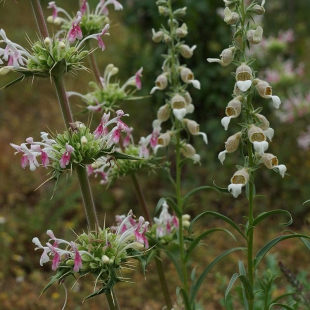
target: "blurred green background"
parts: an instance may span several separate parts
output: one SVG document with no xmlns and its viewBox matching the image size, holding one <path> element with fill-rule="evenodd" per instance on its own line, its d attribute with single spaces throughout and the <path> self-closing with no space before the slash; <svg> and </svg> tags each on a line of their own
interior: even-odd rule
<svg viewBox="0 0 310 310">
<path fill-rule="evenodd" d="M 42 240 L 46 239 L 45 230 L 52 229 L 59 236 L 70 239 L 74 236 L 71 230 L 81 232 L 86 226 L 81 197 L 75 176 L 62 179 L 52 199 L 54 183 L 48 182 L 35 191 L 47 178 L 45 169 L 38 169 L 34 172 L 20 169 L 20 156 L 13 156 L 14 151 L 8 143 L 20 144 L 28 137 L 39 138 L 40 131 L 62 132 L 64 127 L 53 86 L 49 80 L 29 79 L 0 92 L 0 137 L 2 153 L 0 159 L 0 242 L 1 246 L 0 263 L 0 309 L 61 309 L 63 302 L 63 290 L 55 286 L 39 298 L 40 291 L 52 273 L 48 264 L 42 268 L 38 265 L 41 253 L 35 252 L 31 239 L 36 236 Z M 280 96 L 282 100 L 294 96 L 302 103 L 302 113 L 299 106 L 294 107 L 294 121 L 284 123 L 276 114 L 269 101 L 257 98 L 257 104 L 264 107 L 263 112 L 275 130 L 275 136 L 268 149 L 288 168 L 288 175 L 283 179 L 271 170 L 260 169 L 257 174 L 257 192 L 265 197 L 257 199 L 256 214 L 268 210 L 282 208 L 292 213 L 294 218 L 292 230 L 308 233 L 310 218 L 309 212 L 310 204 L 301 205 L 310 198 L 309 181 L 309 149 L 298 146 L 297 138 L 306 131 L 309 123 L 310 100 L 305 96 L 309 93 L 310 74 L 309 63 L 310 36 L 309 1 L 269 0 L 266 4 L 266 14 L 260 22 L 263 26 L 265 39 L 272 37 L 264 47 L 254 49 L 258 61 L 255 68 L 260 72 L 266 72 L 267 68 L 280 73 L 280 78 L 272 85 L 274 94 Z M 227 133 L 220 124 L 234 85 L 234 79 L 230 73 L 233 67 L 224 68 L 217 64 L 209 64 L 205 58 L 216 57 L 231 43 L 231 32 L 220 16 L 223 5 L 222 0 L 177 0 L 176 7 L 187 6 L 186 22 L 189 30 L 186 42 L 189 46 L 197 45 L 193 58 L 184 61 L 201 83 L 201 90 L 189 89 L 196 109 L 192 117 L 200 124 L 202 130 L 208 134 L 209 143 L 206 147 L 198 136 L 192 141 L 202 158 L 201 165 L 188 165 L 183 175 L 184 192 L 198 185 L 211 185 L 214 180 L 218 186 L 226 187 L 240 160 L 239 154 L 229 154 L 223 166 L 218 161 L 217 154 L 224 149 L 224 141 L 238 129 L 236 122 L 232 121 Z M 161 54 L 165 52 L 165 45 L 152 43 L 151 28 L 157 29 L 167 21 L 159 16 L 154 0 L 123 0 L 124 11 L 115 12 L 110 8 L 112 24 L 110 37 L 105 37 L 106 52 L 95 51 L 102 74 L 107 64 L 112 63 L 120 69 L 118 77 L 123 82 L 143 66 L 142 91 L 136 94 L 147 96 L 161 70 L 162 59 Z M 153 263 L 151 264 L 145 279 L 138 266 L 136 272 L 130 274 L 135 284 L 121 283 L 116 288 L 123 309 L 161 309 L 163 302 Z M 127 213 L 131 208 L 137 216 L 140 212 L 130 178 L 119 181 L 107 190 L 95 179 L 91 180 L 100 219 L 107 217 L 107 224 L 112 225 L 116 214 Z M 32 40 L 37 40 L 37 32 L 29 1 L 6 1 L 0 5 L 0 28 L 4 29 L 11 40 L 27 47 L 26 35 Z M 130 115 L 126 123 L 134 129 L 135 140 L 150 133 L 157 109 L 163 104 L 164 96 L 160 91 L 151 96 L 136 102 L 126 101 L 121 108 Z M 241 223 L 247 211 L 246 199 L 244 194 L 236 200 L 230 195 L 223 195 L 218 199 L 217 194 L 201 193 L 191 200 L 193 204 L 189 212 L 193 217 L 204 210 L 218 211 Z M 214 275 L 220 270 L 228 273 L 228 279 L 234 271 L 239 258 L 236 254 L 220 267 L 216 267 L 213 275 L 206 282 L 206 291 L 201 294 L 202 304 L 208 304 L 208 309 L 222 309 L 219 300 L 224 297 L 219 278 Z M 138 174 L 150 207 L 154 209 L 158 200 L 172 188 L 161 174 L 148 176 L 148 171 Z M 287 242 L 275 249 L 280 260 L 288 262 L 289 267 L 297 271 L 296 259 L 300 262 L 298 268 L 308 270 L 308 252 L 298 244 Z M 82 299 L 93 289 L 81 280 L 69 294 L 68 309 L 105 309 L 104 298 L 100 297 L 82 304 Z M 197 250 L 196 261 L 201 267 L 230 245 L 228 241 L 221 237 L 207 240 L 207 245 Z M 279 234 L 282 228 L 276 225 L 283 219 L 271 219 L 265 227 L 258 228 L 256 239 L 258 245 Z M 81 72 L 74 79 L 70 75 L 66 80 L 67 90 L 86 92 L 88 83 L 93 79 L 91 73 Z M 78 9 L 78 0 L 55 2 L 73 15 Z M 178 282 L 172 266 L 165 260 L 172 295 Z M 88 115 L 79 115 L 81 101 L 73 97 L 71 106 L 78 120 L 87 121 Z M 284 43 L 279 38 L 279 32 L 293 29 L 294 39 Z M 288 60 L 297 68 L 300 63 L 304 64 L 302 72 L 288 72 L 284 65 Z M 9 74 L 0 78 L 1 87 L 19 75 Z M 219 222 L 206 220 L 201 224 L 204 228 L 224 225 Z M 47 8 L 49 1 L 41 1 L 46 17 L 52 13 Z M 96 115 L 93 122 L 99 121 L 100 116 Z M 50 33 L 58 31 L 50 26 Z M 89 1 L 93 7 L 98 1 Z"/>
</svg>

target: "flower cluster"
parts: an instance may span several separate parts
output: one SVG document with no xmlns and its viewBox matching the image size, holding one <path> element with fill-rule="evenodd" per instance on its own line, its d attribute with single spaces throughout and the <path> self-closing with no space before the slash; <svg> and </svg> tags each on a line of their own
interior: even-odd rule
<svg viewBox="0 0 310 310">
<path fill-rule="evenodd" d="M 167 244 L 173 240 L 177 238 L 177 233 L 179 226 L 179 222 L 178 218 L 174 215 L 170 214 L 168 210 L 169 207 L 166 201 L 164 201 L 161 207 L 161 211 L 158 218 L 154 216 L 154 223 L 151 228 L 150 232 L 151 236 L 159 241 L 163 244 Z M 189 227 L 190 223 L 190 217 L 187 213 L 182 216 L 182 227 Z"/>
<path fill-rule="evenodd" d="M 114 0 L 107 0 L 109 1 L 100 0 L 95 9 L 93 10 L 90 9 L 89 4 L 87 0 L 83 0 L 81 4 L 78 16 L 71 16 L 67 11 L 56 5 L 55 1 L 49 2 L 48 8 L 53 10 L 52 15 L 47 18 L 47 21 L 55 25 L 61 25 L 61 30 L 55 35 L 58 36 L 63 33 L 68 33 L 68 35 L 72 40 L 76 38 L 80 40 L 84 36 L 89 36 L 97 34 L 101 32 L 102 30 L 110 21 L 108 17 L 108 6 L 113 5 L 115 10 L 119 10 L 123 9 L 122 5 L 118 1 Z M 98 41 L 99 45 L 102 43 Z"/>
<path fill-rule="evenodd" d="M 194 107 L 190 94 L 187 90 L 187 86 L 191 85 L 200 90 L 200 82 L 194 78 L 194 73 L 186 65 L 180 63 L 181 56 L 186 59 L 192 57 L 195 46 L 189 47 L 182 39 L 188 34 L 187 25 L 184 23 L 180 24 L 179 20 L 183 18 L 186 13 L 186 7 L 178 9 L 173 11 L 167 0 L 157 1 L 159 13 L 164 16 L 169 16 L 169 30 L 163 27 L 156 31 L 153 28 L 153 34 L 152 38 L 154 42 L 159 43 L 163 41 L 168 46 L 168 53 L 164 57 L 164 61 L 162 67 L 163 72 L 155 79 L 155 87 L 152 87 L 151 94 L 158 90 L 165 90 L 171 88 L 167 94 L 168 98 L 165 105 L 159 108 L 157 115 L 157 119 L 153 123 L 153 133 L 151 136 L 153 141 L 157 141 L 154 151 L 157 152 L 158 148 L 163 147 L 167 147 L 175 137 L 175 130 L 185 129 L 189 135 L 202 135 L 206 144 L 207 142 L 207 137 L 205 133 L 199 131 L 199 125 L 194 121 L 184 117 L 194 111 Z M 184 156 L 198 162 L 200 158 L 193 146 L 186 141 L 183 141 L 181 151 Z M 174 126 L 165 133 L 160 133 L 161 129 L 161 123 L 170 119 Z"/>
<path fill-rule="evenodd" d="M 235 75 L 236 82 L 233 93 L 233 98 L 228 104 L 225 111 L 226 116 L 221 121 L 226 131 L 231 120 L 242 116 L 243 120 L 241 126 L 241 130 L 228 138 L 225 144 L 225 150 L 219 153 L 218 159 L 223 163 L 227 153 L 235 152 L 239 148 L 243 148 L 243 154 L 248 153 L 244 159 L 245 161 L 244 166 L 238 166 L 238 170 L 231 179 L 231 183 L 228 187 L 228 191 L 235 197 L 239 196 L 243 186 L 247 185 L 251 178 L 251 173 L 259 167 L 262 162 L 267 168 L 277 171 L 283 178 L 287 168 L 283 165 L 279 165 L 277 157 L 272 154 L 264 152 L 268 149 L 269 144 L 267 140 L 271 141 L 275 131 L 269 126 L 269 122 L 264 115 L 260 114 L 263 108 L 254 108 L 252 101 L 255 94 L 266 99 L 272 99 L 274 108 L 279 108 L 281 102 L 278 96 L 273 95 L 271 86 L 267 82 L 256 77 L 255 72 L 250 66 L 253 61 L 253 57 L 247 57 L 245 51 L 246 44 L 249 46 L 254 44 L 258 44 L 262 39 L 263 30 L 260 26 L 253 30 L 249 30 L 245 23 L 246 19 L 253 20 L 253 16 L 264 13 L 264 0 L 260 6 L 254 0 L 245 10 L 245 15 L 242 9 L 243 4 L 238 1 L 226 1 L 225 15 L 224 20 L 227 24 L 234 26 L 235 30 L 233 45 L 223 51 L 220 59 L 207 58 L 209 62 L 217 62 L 224 66 L 228 65 L 231 63 L 237 64 Z"/>
<path fill-rule="evenodd" d="M 143 69 L 141 68 L 121 86 L 120 86 L 119 82 L 110 82 L 111 77 L 115 75 L 119 72 L 119 69 L 112 64 L 106 66 L 103 77 L 100 78 L 100 85 L 94 82 L 90 82 L 89 85 L 93 90 L 84 95 L 77 92 L 71 91 L 67 92 L 68 97 L 75 95 L 80 97 L 86 104 L 87 110 L 95 112 L 105 112 L 114 111 L 114 110 L 122 100 L 133 100 L 139 98 L 133 96 L 134 91 L 127 90 L 129 89 L 127 88 L 132 86 L 139 90 L 142 88 L 141 79 Z"/>
<path fill-rule="evenodd" d="M 52 175 L 58 179 L 59 175 L 66 170 L 74 168 L 77 165 L 85 165 L 93 163 L 97 159 L 110 153 L 113 145 L 119 141 L 121 132 L 129 132 L 129 128 L 120 118 L 125 115 L 123 111 L 119 110 L 116 117 L 110 120 L 110 114 L 104 114 L 99 125 L 93 133 L 90 132 L 90 129 L 80 122 L 72 123 L 70 128 L 62 134 L 58 134 L 54 137 L 50 139 L 47 132 L 41 132 L 41 137 L 42 141 L 38 142 L 34 141 L 32 137 L 27 138 L 25 143 L 20 145 L 10 144 L 18 153 L 22 153 L 21 163 L 22 169 L 29 165 L 30 170 L 34 171 L 38 166 L 51 167 L 53 171 Z M 112 124 L 115 125 L 109 132 L 108 126 Z M 38 161 L 38 158 L 41 158 L 41 165 Z"/>
<path fill-rule="evenodd" d="M 143 255 L 143 253 L 148 247 L 148 242 L 145 235 L 148 229 L 148 223 L 142 216 L 136 221 L 131 211 L 127 216 L 119 217 L 121 219 L 117 227 L 105 228 L 78 235 L 76 240 L 70 242 L 55 237 L 54 233 L 50 229 L 46 232 L 50 238 L 44 247 L 36 236 L 32 241 L 36 246 L 36 250 L 39 249 L 43 250 L 40 260 L 40 266 L 52 260 L 52 270 L 61 272 L 56 274 L 53 281 L 60 280 L 69 275 L 75 272 L 81 275 L 92 274 L 96 277 L 96 285 L 99 281 L 103 286 L 102 292 L 106 288 L 110 289 L 114 284 L 122 280 L 122 276 L 118 272 L 130 258 L 134 258 Z"/>
</svg>

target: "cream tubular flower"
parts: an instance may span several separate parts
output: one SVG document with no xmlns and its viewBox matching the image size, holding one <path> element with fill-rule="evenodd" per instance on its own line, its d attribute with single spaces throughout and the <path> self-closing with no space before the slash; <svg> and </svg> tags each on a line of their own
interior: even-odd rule
<svg viewBox="0 0 310 310">
<path fill-rule="evenodd" d="M 285 165 L 280 165 L 279 166 L 277 157 L 272 154 L 268 153 L 264 153 L 261 159 L 261 160 L 268 169 L 273 169 L 277 172 L 284 178 L 285 173 L 287 169 Z"/>
<path fill-rule="evenodd" d="M 188 29 L 186 24 L 184 22 L 181 27 L 177 28 L 175 33 L 176 33 L 177 36 L 181 38 L 185 37 L 188 33 Z"/>
<path fill-rule="evenodd" d="M 240 17 L 239 16 L 236 12 L 232 12 L 227 6 L 224 11 L 224 20 L 228 25 L 232 25 L 236 23 L 238 21 Z"/>
<path fill-rule="evenodd" d="M 243 92 L 247 91 L 251 86 L 252 84 L 253 75 L 252 74 L 252 69 L 244 63 L 243 63 L 237 68 L 236 73 L 236 79 L 238 88 Z"/>
<path fill-rule="evenodd" d="M 271 98 L 273 102 L 273 106 L 278 109 L 281 103 L 281 101 L 279 97 L 277 96 L 273 96 L 272 93 L 272 87 L 266 82 L 259 79 L 255 79 L 253 82 L 260 96 L 266 99 L 270 99 Z"/>
<path fill-rule="evenodd" d="M 166 74 L 162 74 L 160 75 L 156 78 L 155 83 L 156 86 L 152 88 L 152 91 L 151 89 L 150 94 L 152 94 L 157 90 L 163 90 L 167 87 L 168 83 L 167 77 Z"/>
<path fill-rule="evenodd" d="M 181 55 L 185 58 L 191 58 L 193 55 L 193 51 L 195 50 L 196 46 L 197 45 L 195 45 L 190 48 L 188 45 L 182 44 L 180 47 L 180 51 Z"/>
<path fill-rule="evenodd" d="M 239 132 L 229 137 L 225 143 L 225 150 L 219 153 L 218 158 L 223 165 L 223 163 L 226 157 L 226 153 L 230 153 L 235 152 L 238 148 L 241 141 L 242 135 L 242 134 L 243 133 Z"/>
<path fill-rule="evenodd" d="M 229 102 L 226 108 L 225 113 L 227 116 L 228 117 L 224 117 L 221 121 L 221 123 L 225 129 L 226 131 L 228 128 L 228 126 L 230 122 L 231 118 L 235 118 L 239 116 L 241 112 L 242 106 L 241 100 L 243 100 L 243 98 L 242 96 L 238 96 Z"/>
<path fill-rule="evenodd" d="M 260 5 L 256 4 L 253 8 L 253 9 L 257 15 L 263 15 L 265 12 L 264 6 L 265 2 L 265 0 L 262 0 L 262 4 Z"/>
<path fill-rule="evenodd" d="M 269 122 L 266 118 L 266 117 L 260 114 L 256 114 L 256 116 L 262 124 L 258 126 L 264 131 L 264 133 L 271 142 L 274 135 L 274 130 L 270 127 L 269 126 L 270 123 Z"/>
<path fill-rule="evenodd" d="M 200 155 L 196 153 L 196 151 L 194 147 L 190 144 L 183 144 L 181 149 L 181 153 L 182 153 L 184 157 L 189 158 L 190 158 L 195 162 L 199 162 L 200 160 Z"/>
<path fill-rule="evenodd" d="M 152 31 L 152 38 L 153 42 L 158 43 L 160 43 L 162 40 L 164 35 L 163 31 L 158 31 L 156 32 L 153 28 Z"/>
<path fill-rule="evenodd" d="M 169 145 L 171 138 L 172 134 L 173 133 L 169 131 L 167 132 L 162 134 L 158 137 L 157 144 L 154 149 L 154 154 L 156 154 L 159 148 L 166 147 Z"/>
<path fill-rule="evenodd" d="M 256 30 L 249 30 L 247 33 L 247 37 L 248 41 L 252 44 L 259 44 L 262 40 L 263 30 L 261 26 L 258 26 Z"/>
<path fill-rule="evenodd" d="M 217 62 L 221 64 L 223 66 L 227 66 L 231 63 L 234 58 L 234 53 L 236 49 L 235 47 L 229 47 L 231 48 L 224 49 L 220 55 L 221 58 L 220 59 L 212 58 L 208 58 L 207 61 L 211 63 L 212 62 Z"/>
<path fill-rule="evenodd" d="M 248 183 L 249 179 L 249 174 L 246 168 L 242 168 L 244 169 L 239 170 L 236 172 L 235 173 L 231 179 L 231 183 L 228 187 L 228 191 L 232 193 L 232 194 L 236 199 L 241 193 L 243 185 L 244 186 Z"/>
<path fill-rule="evenodd" d="M 166 105 L 161 106 L 157 112 L 157 118 L 160 122 L 164 122 L 168 120 L 170 117 L 170 108 L 169 104 L 164 104 Z"/>
<path fill-rule="evenodd" d="M 192 84 L 195 88 L 200 89 L 200 83 L 199 81 L 194 79 L 194 75 L 192 71 L 188 68 L 185 68 L 183 67 L 180 72 L 181 79 L 182 79 L 184 83 L 188 84 Z"/>
<path fill-rule="evenodd" d="M 184 96 L 186 103 L 186 113 L 188 114 L 193 113 L 195 108 L 193 104 L 192 103 L 192 99 L 189 93 L 190 92 L 186 92 Z"/>
<path fill-rule="evenodd" d="M 186 102 L 184 97 L 178 94 L 177 94 L 173 96 L 171 100 L 171 106 L 173 110 L 173 113 L 176 118 L 181 121 L 183 119 L 187 112 L 186 109 Z"/>
<path fill-rule="evenodd" d="M 200 127 L 198 123 L 193 120 L 185 119 L 183 119 L 183 122 L 186 126 L 189 131 L 192 135 L 202 135 L 203 139 L 206 144 L 208 144 L 208 141 L 207 136 L 204 132 L 200 132 Z"/>
<path fill-rule="evenodd" d="M 254 125 L 251 125 L 248 131 L 248 137 L 250 142 L 253 143 L 254 149 L 258 152 L 260 156 L 263 156 L 264 152 L 268 149 L 268 142 L 266 142 L 266 137 L 262 129 Z"/>
</svg>

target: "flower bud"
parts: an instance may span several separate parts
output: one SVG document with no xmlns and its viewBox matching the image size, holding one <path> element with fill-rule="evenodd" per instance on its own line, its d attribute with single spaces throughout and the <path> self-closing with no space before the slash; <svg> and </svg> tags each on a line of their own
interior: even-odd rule
<svg viewBox="0 0 310 310">
<path fill-rule="evenodd" d="M 240 99 L 244 99 L 243 98 L 242 96 L 238 96 L 229 102 L 226 108 L 225 112 L 227 116 L 229 116 L 236 117 L 240 115 L 242 107 L 242 103 L 241 103 Z"/>
<path fill-rule="evenodd" d="M 263 0 L 261 5 L 256 4 L 255 6 L 254 4 L 253 11 L 258 15 L 263 15 L 265 12 L 264 6 L 265 0 Z"/>
<path fill-rule="evenodd" d="M 113 67 L 111 71 L 110 72 L 110 76 L 116 75 L 119 71 L 120 70 L 116 67 Z"/>
<path fill-rule="evenodd" d="M 185 157 L 189 158 L 193 157 L 196 153 L 196 151 L 194 147 L 190 144 L 184 144 L 183 146 L 182 144 L 181 152 Z"/>
<path fill-rule="evenodd" d="M 4 67 L 0 68 L 0 76 L 3 76 L 7 74 L 7 72 L 8 74 L 10 70 L 8 68 Z"/>
<path fill-rule="evenodd" d="M 86 136 L 82 136 L 81 139 L 81 143 L 82 145 L 86 145 L 88 142 L 88 138 L 87 140 Z"/>
<path fill-rule="evenodd" d="M 156 31 L 153 29 L 152 28 L 153 37 L 152 35 L 152 40 L 156 43 L 158 43 L 162 41 L 164 35 L 163 31 L 154 32 Z"/>
<path fill-rule="evenodd" d="M 176 32 L 175 32 L 178 37 L 181 38 L 185 37 L 188 33 L 188 29 L 186 24 L 184 23 L 183 22 L 182 26 L 176 29 Z"/>
<path fill-rule="evenodd" d="M 240 18 L 238 14 L 235 12 L 230 11 L 230 10 L 227 6 L 224 11 L 224 20 L 228 25 L 232 25 L 236 23 L 239 19 Z"/>
<path fill-rule="evenodd" d="M 47 22 L 50 23 L 54 24 L 52 23 L 54 23 L 54 19 L 53 16 L 48 16 L 47 18 Z"/>
<path fill-rule="evenodd" d="M 255 116 L 260 120 L 258 121 L 262 122 L 262 124 L 258 126 L 264 131 L 268 129 L 270 124 L 269 122 L 264 115 L 259 114 L 255 114 Z"/>
<path fill-rule="evenodd" d="M 247 37 L 248 41 L 252 44 L 259 44 L 262 40 L 263 30 L 261 26 L 258 26 L 256 30 L 249 30 L 247 33 Z"/>
<path fill-rule="evenodd" d="M 48 37 L 47 36 L 44 40 L 44 45 L 48 47 L 49 46 L 52 44 L 52 40 Z"/>
<path fill-rule="evenodd" d="M 163 6 L 158 6 L 158 10 L 160 15 L 167 16 L 169 15 L 169 11 L 167 7 Z"/>
<path fill-rule="evenodd" d="M 190 226 L 190 222 L 186 220 L 182 220 L 182 227 L 184 228 L 188 228 Z"/>
<path fill-rule="evenodd" d="M 164 34 L 163 39 L 166 44 L 170 44 L 171 42 L 171 38 L 168 34 Z"/>
<path fill-rule="evenodd" d="M 170 117 L 170 106 L 168 104 L 164 104 L 166 105 L 161 106 L 158 111 L 157 114 L 157 118 L 160 122 L 164 122 L 168 120 Z"/>
<path fill-rule="evenodd" d="M 189 214 L 183 214 L 182 217 L 182 221 L 189 221 L 191 217 Z"/>
<path fill-rule="evenodd" d="M 58 49 L 63 50 L 67 49 L 66 48 L 66 44 L 64 42 L 60 41 L 58 44 Z"/>
<path fill-rule="evenodd" d="M 242 137 L 242 133 L 240 132 L 237 133 L 229 137 L 225 143 L 225 148 L 227 153 L 231 153 L 235 152 L 238 148 Z"/>
<path fill-rule="evenodd" d="M 178 18 L 183 17 L 186 13 L 186 11 L 187 7 L 183 7 L 185 8 L 178 9 L 176 10 L 172 13 L 174 18 Z"/>
<path fill-rule="evenodd" d="M 236 171 L 231 179 L 231 183 L 234 184 L 239 184 L 246 185 L 248 183 L 249 179 L 249 174 L 246 168 L 241 168 L 243 169 Z"/>
<path fill-rule="evenodd" d="M 181 109 L 185 108 L 186 104 L 185 98 L 182 96 L 178 94 L 177 94 L 173 96 L 171 100 L 171 105 L 173 109 Z"/>
<path fill-rule="evenodd" d="M 109 262 L 110 260 L 108 256 L 107 255 L 103 255 L 101 259 L 103 263 L 104 264 L 110 263 Z"/>
<path fill-rule="evenodd" d="M 182 44 L 180 47 L 180 51 L 181 55 L 185 58 L 191 58 L 193 54 L 193 52 L 196 47 L 196 45 L 194 45 L 194 46 L 190 48 L 188 45 Z"/>
<path fill-rule="evenodd" d="M 266 137 L 262 129 L 252 124 L 249 129 L 248 132 L 248 137 L 251 143 L 252 142 L 259 142 L 266 141 Z"/>
<path fill-rule="evenodd" d="M 184 96 L 186 103 L 186 105 L 190 105 L 192 103 L 192 99 L 189 93 L 190 92 L 186 92 Z"/>
</svg>

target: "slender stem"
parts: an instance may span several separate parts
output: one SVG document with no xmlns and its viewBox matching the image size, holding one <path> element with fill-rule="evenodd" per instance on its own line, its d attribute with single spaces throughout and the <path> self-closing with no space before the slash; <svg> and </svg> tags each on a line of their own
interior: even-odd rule
<svg viewBox="0 0 310 310">
<path fill-rule="evenodd" d="M 105 293 L 106 298 L 109 305 L 110 310 L 120 310 L 119 305 L 115 297 L 115 293 L 113 289 L 111 289 L 111 292 L 107 293 Z"/>
<path fill-rule="evenodd" d="M 67 97 L 66 92 L 63 81 L 62 77 L 59 77 L 53 76 L 53 78 L 57 94 L 58 99 L 60 106 L 62 114 L 65 124 L 66 128 L 70 126 L 70 123 L 73 123 L 73 119 L 71 110 L 69 102 Z"/>
<path fill-rule="evenodd" d="M 33 11 L 34 16 L 40 33 L 43 38 L 49 37 L 49 35 L 47 27 L 45 20 L 40 2 L 40 0 L 30 0 Z"/>
<path fill-rule="evenodd" d="M 79 165 L 77 165 L 75 170 L 78 176 L 81 191 L 87 220 L 88 226 L 91 230 L 96 230 L 99 226 L 95 205 L 93 199 L 92 193 L 87 174 L 86 168 Z"/>
<path fill-rule="evenodd" d="M 99 70 L 94 53 L 95 52 L 93 52 L 89 54 L 89 60 L 92 71 L 95 78 L 99 86 L 100 84 L 101 86 L 100 74 Z M 85 44 L 86 44 L 88 50 L 91 51 L 92 49 L 92 47 L 91 40 L 87 40 Z"/>
</svg>

